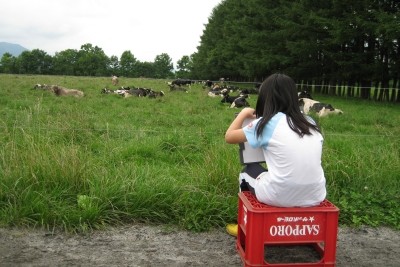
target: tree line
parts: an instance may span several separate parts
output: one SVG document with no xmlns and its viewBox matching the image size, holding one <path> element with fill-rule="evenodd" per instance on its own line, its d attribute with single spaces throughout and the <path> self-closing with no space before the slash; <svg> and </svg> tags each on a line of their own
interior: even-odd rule
<svg viewBox="0 0 400 267">
<path fill-rule="evenodd" d="M 346 87 L 346 94 L 352 96 L 357 93 L 363 98 L 373 98 L 379 100 L 400 101 L 400 50 L 399 46 L 400 32 L 400 4 L 398 0 L 296 0 L 223 0 L 213 10 L 203 31 L 197 51 L 191 55 L 183 56 L 178 62 L 175 70 L 168 54 L 157 55 L 154 62 L 139 62 L 129 50 L 123 52 L 120 58 L 116 56 L 107 57 L 101 48 L 88 44 L 82 45 L 80 50 L 69 49 L 56 53 L 53 57 L 38 49 L 24 52 L 16 58 L 6 53 L 1 59 L 0 71 L 4 73 L 17 73 L 102 76 L 114 74 L 129 77 L 171 78 L 176 77 L 203 80 L 207 79 L 216 80 L 222 77 L 232 81 L 247 82 L 258 82 L 274 72 L 283 72 L 294 78 L 298 84 L 318 85 L 315 90 L 332 94 L 344 94 L 341 88 Z M 370 88 L 380 89 L 375 91 Z"/>
<path fill-rule="evenodd" d="M 168 54 L 164 53 L 156 56 L 154 62 L 142 62 L 136 59 L 132 52 L 128 50 L 123 52 L 120 58 L 116 56 L 108 57 L 100 47 L 88 43 L 81 46 L 80 50 L 72 49 L 67 49 L 60 52 L 56 52 L 54 56 L 49 55 L 44 51 L 40 49 L 34 49 L 30 51 L 25 51 L 16 57 L 8 53 L 3 54 L 0 63 L 0 73 L 28 74 L 59 75 L 84 76 L 106 76 L 113 75 L 129 77 L 168 78 L 174 77 L 173 66 L 172 60 Z"/>
</svg>

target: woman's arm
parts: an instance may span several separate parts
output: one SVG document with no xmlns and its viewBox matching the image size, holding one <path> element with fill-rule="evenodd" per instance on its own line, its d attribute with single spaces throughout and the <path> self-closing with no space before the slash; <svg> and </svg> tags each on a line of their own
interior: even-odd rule
<svg viewBox="0 0 400 267">
<path fill-rule="evenodd" d="M 244 108 L 236 117 L 231 124 L 227 130 L 225 136 L 225 141 L 230 144 L 236 144 L 246 142 L 247 140 L 243 130 L 242 127 L 244 120 L 248 118 L 253 119 L 257 118 L 254 114 L 255 109 L 251 108 Z"/>
</svg>

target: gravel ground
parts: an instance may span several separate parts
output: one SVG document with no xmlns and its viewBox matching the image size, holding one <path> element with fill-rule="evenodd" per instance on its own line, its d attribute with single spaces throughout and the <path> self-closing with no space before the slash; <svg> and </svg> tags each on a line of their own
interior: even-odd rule
<svg viewBox="0 0 400 267">
<path fill-rule="evenodd" d="M 235 238 L 226 234 L 223 229 L 202 233 L 187 232 L 164 226 L 149 226 L 140 224 L 118 227 L 83 235 L 76 235 L 32 229 L 8 228 L 0 228 L 0 266 L 222 266 L 242 266 L 241 260 L 235 248 Z M 363 227 L 359 229 L 343 228 L 342 226 L 339 230 L 337 254 L 337 266 L 350 267 L 376 266 L 395 267 L 400 267 L 400 232 L 387 228 L 373 228 Z"/>
</svg>

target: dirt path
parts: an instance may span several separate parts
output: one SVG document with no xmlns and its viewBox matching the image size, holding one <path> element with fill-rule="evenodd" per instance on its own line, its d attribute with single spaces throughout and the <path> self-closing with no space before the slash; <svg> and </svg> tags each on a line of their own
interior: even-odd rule
<svg viewBox="0 0 400 267">
<path fill-rule="evenodd" d="M 241 266 L 241 261 L 235 249 L 235 239 L 225 233 L 222 229 L 204 233 L 194 233 L 183 231 L 179 231 L 161 226 L 132 225 L 95 232 L 89 235 L 68 235 L 60 233 L 52 233 L 40 230 L 12 229 L 0 228 L 0 266 L 140 266 Z M 357 230 L 346 228 L 339 228 L 337 259 L 337 267 L 353 267 L 374 266 L 396 267 L 400 266 L 400 232 L 385 228 L 362 228 Z"/>
</svg>

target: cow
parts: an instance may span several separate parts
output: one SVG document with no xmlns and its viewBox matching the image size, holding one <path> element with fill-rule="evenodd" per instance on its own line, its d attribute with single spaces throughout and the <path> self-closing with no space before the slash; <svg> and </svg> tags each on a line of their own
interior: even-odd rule
<svg viewBox="0 0 400 267">
<path fill-rule="evenodd" d="M 212 97 L 221 96 L 221 97 L 223 96 L 222 93 L 223 90 L 227 91 L 227 89 L 221 89 L 219 85 L 218 85 L 214 87 L 209 89 L 208 96 Z"/>
<path fill-rule="evenodd" d="M 126 97 L 134 96 L 141 97 L 155 98 L 158 96 L 163 96 L 166 94 L 162 91 L 156 91 L 150 88 L 131 88 L 133 89 L 125 90 L 125 91 L 123 95 Z"/>
<path fill-rule="evenodd" d="M 209 80 L 208 79 L 205 83 L 205 86 L 209 88 L 211 88 L 213 86 L 213 82 Z"/>
<path fill-rule="evenodd" d="M 103 94 L 116 94 L 121 95 L 123 96 L 126 92 L 126 91 L 130 89 L 129 87 L 120 87 L 120 88 L 115 90 L 109 89 L 106 87 L 101 90 L 102 95 Z"/>
<path fill-rule="evenodd" d="M 220 90 L 219 90 L 210 90 L 207 95 L 211 97 L 223 96 L 222 95 Z"/>
<path fill-rule="evenodd" d="M 112 83 L 114 86 L 117 85 L 118 85 L 119 80 L 117 76 L 113 75 L 111 79 Z"/>
<path fill-rule="evenodd" d="M 106 87 L 102 89 L 101 92 L 103 94 L 112 94 L 116 93 L 115 90 L 109 89 Z"/>
<path fill-rule="evenodd" d="M 304 90 L 305 91 L 298 92 L 298 96 L 299 100 L 301 98 L 307 98 L 312 100 L 313 99 L 310 93 L 309 92 Z"/>
<path fill-rule="evenodd" d="M 34 89 L 46 89 L 47 85 L 45 84 L 35 84 L 33 88 Z"/>
<path fill-rule="evenodd" d="M 156 98 L 157 96 L 161 96 L 161 97 L 165 95 L 166 94 L 162 91 L 155 91 L 151 89 L 150 90 L 148 94 L 148 97 L 151 98 Z"/>
<path fill-rule="evenodd" d="M 334 108 L 331 104 L 322 103 L 318 101 L 307 98 L 300 98 L 299 101 L 299 105 L 301 110 L 304 114 L 308 114 L 313 112 L 317 114 L 319 117 L 323 117 L 327 116 L 331 114 L 343 114 L 343 111 L 339 109 Z"/>
<path fill-rule="evenodd" d="M 147 96 L 148 92 L 149 91 L 144 88 L 136 88 L 127 90 L 126 91 L 124 95 L 126 97 L 132 96 L 143 97 Z"/>
<path fill-rule="evenodd" d="M 247 97 L 248 99 L 248 95 L 244 95 L 240 96 L 234 100 L 230 107 L 230 108 L 234 108 L 249 107 L 250 105 L 246 99 Z"/>
<path fill-rule="evenodd" d="M 51 90 L 54 85 L 40 84 L 35 84 L 33 88 L 34 89 L 49 90 Z"/>
<path fill-rule="evenodd" d="M 66 96 L 83 97 L 84 95 L 85 94 L 81 91 L 77 89 L 70 89 L 63 87 L 55 85 L 51 87 L 51 91 L 57 96 Z"/>
<path fill-rule="evenodd" d="M 235 96 L 230 96 L 229 93 L 228 89 L 223 89 L 221 92 L 221 93 L 223 97 L 221 101 L 221 103 L 227 103 L 231 104 L 235 101 L 234 100 L 238 98 L 246 95 L 247 94 L 240 93 L 239 95 Z"/>
<path fill-rule="evenodd" d="M 54 85 L 56 86 L 52 86 L 52 90 L 56 96 L 66 96 L 83 97 L 84 95 L 85 94 L 81 91 L 76 89 L 68 89 L 60 86 Z"/>
<path fill-rule="evenodd" d="M 192 80 L 186 79 L 175 79 L 177 80 L 173 80 L 173 81 L 167 84 L 172 85 L 178 85 L 176 86 L 189 85 L 189 87 L 192 83 Z"/>
</svg>

